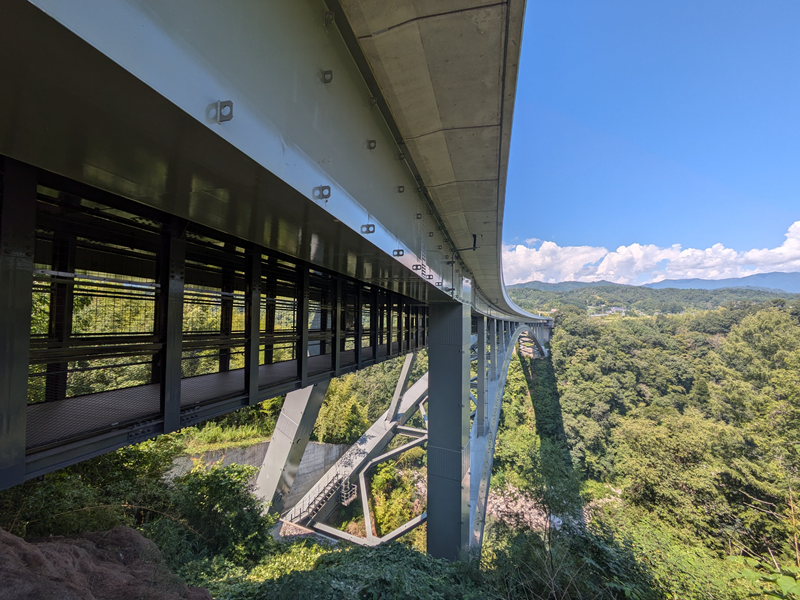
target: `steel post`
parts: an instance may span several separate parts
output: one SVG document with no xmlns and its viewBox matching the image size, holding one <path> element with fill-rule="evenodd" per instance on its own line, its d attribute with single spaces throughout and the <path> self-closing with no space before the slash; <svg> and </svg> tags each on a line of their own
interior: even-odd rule
<svg viewBox="0 0 800 600">
<path fill-rule="evenodd" d="M 276 261 L 273 256 L 269 256 L 267 263 L 268 271 L 265 283 L 266 287 L 265 292 L 266 297 L 265 306 L 265 332 L 267 339 L 265 344 L 264 365 L 274 364 L 274 345 L 275 323 L 277 307 L 277 288 L 275 280 L 271 275 L 270 271 L 275 265 Z"/>
<path fill-rule="evenodd" d="M 248 405 L 258 404 L 260 354 L 260 340 L 261 288 L 262 278 L 261 274 L 262 258 L 260 248 L 256 248 L 247 253 L 246 261 L 245 320 L 245 383 Z"/>
<path fill-rule="evenodd" d="M 234 301 L 233 294 L 235 290 L 234 282 L 235 272 L 228 265 L 222 269 L 222 278 L 220 316 L 220 336 L 225 342 L 230 343 L 232 331 Z M 225 347 L 220 349 L 219 358 L 219 372 L 226 372 L 230 370 L 231 356 L 231 347 Z M 225 249 L 228 253 L 235 247 L 231 244 L 225 244 Z"/>
<path fill-rule="evenodd" d="M 162 346 L 159 363 L 160 405 L 164 420 L 164 434 L 180 429 L 180 419 L 183 313 L 186 245 L 185 239 L 186 221 L 174 217 L 163 227 L 159 271 L 159 294 L 157 311 L 158 319 L 158 330 Z"/>
<path fill-rule="evenodd" d="M 334 372 L 334 376 L 339 376 L 340 372 L 341 354 L 343 337 L 342 324 L 343 317 L 342 302 L 342 279 L 338 275 L 335 279 L 335 293 L 332 320 L 333 328 L 333 337 L 332 344 L 333 348 L 332 367 Z"/>
<path fill-rule="evenodd" d="M 428 506 L 427 550 L 432 556 L 454 560 L 469 546 L 469 445 L 470 411 L 469 400 L 470 382 L 471 310 L 469 305 L 458 303 L 435 303 L 430 305 L 429 370 Z"/>
<path fill-rule="evenodd" d="M 394 334 L 395 332 L 393 320 L 394 314 L 394 295 L 390 290 L 387 294 L 386 309 L 386 322 L 387 344 L 387 358 L 393 356 L 393 352 Z"/>
<path fill-rule="evenodd" d="M 0 184 L 0 381 L 0 490 L 23 482 L 25 467 L 27 395 L 30 345 L 33 276 L 35 236 L 37 182 L 35 169 L 10 159 L 5 159 Z"/>
<path fill-rule="evenodd" d="M 378 352 L 378 346 L 380 341 L 379 332 L 379 323 L 380 317 L 378 303 L 378 292 L 376 288 L 372 286 L 371 290 L 370 303 L 370 343 L 372 351 L 372 358 L 373 364 L 377 362 Z"/>
<path fill-rule="evenodd" d="M 302 388 L 306 388 L 308 375 L 309 309 L 309 296 L 310 276 L 308 267 L 302 263 L 298 265 L 297 298 L 297 314 L 296 325 L 298 332 L 295 355 L 296 355 L 297 375 L 300 380 Z"/>
<path fill-rule="evenodd" d="M 362 366 L 362 349 L 363 327 L 363 290 L 361 284 L 357 284 L 355 290 L 355 315 L 354 322 L 355 342 L 354 346 L 355 360 L 355 364 L 359 370 Z"/>
<path fill-rule="evenodd" d="M 328 387 L 330 381 L 324 381 L 287 394 L 273 434 L 256 481 L 256 494 L 261 498 L 271 503 L 270 510 L 280 514 L 284 507 L 284 500 L 290 492 Z"/>
<path fill-rule="evenodd" d="M 69 347 L 73 321 L 74 295 L 74 285 L 69 283 L 53 283 L 51 289 L 49 309 L 49 336 L 51 340 L 56 340 L 59 347 L 65 349 Z M 53 251 L 52 270 L 61 273 L 60 278 L 71 279 L 75 271 L 76 245 L 76 236 L 68 234 L 59 233 L 54 233 L 53 242 Z M 59 400 L 66 398 L 68 378 L 68 362 L 52 362 L 47 364 L 46 391 L 45 396 L 48 401 Z"/>
<path fill-rule="evenodd" d="M 397 315 L 397 328 L 398 350 L 398 354 L 402 354 L 404 351 L 404 345 L 406 337 L 405 334 L 405 308 L 402 297 L 399 296 L 397 306 L 398 306 Z"/>
</svg>

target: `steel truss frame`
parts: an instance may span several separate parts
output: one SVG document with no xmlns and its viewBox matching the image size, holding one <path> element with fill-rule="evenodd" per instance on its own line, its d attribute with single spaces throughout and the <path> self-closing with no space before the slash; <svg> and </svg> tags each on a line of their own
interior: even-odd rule
<svg viewBox="0 0 800 600">
<path fill-rule="evenodd" d="M 272 502 L 272 509 L 282 514 L 283 521 L 304 525 L 327 535 L 361 545 L 372 546 L 395 540 L 423 523 L 428 522 L 428 551 L 435 556 L 455 559 L 465 552 L 481 550 L 495 444 L 507 372 L 516 344 L 535 345 L 542 356 L 546 355 L 537 328 L 516 322 L 499 321 L 481 316 L 465 317 L 462 311 L 450 311 L 450 324 L 445 323 L 447 344 L 457 346 L 468 339 L 469 357 L 467 365 L 474 365 L 475 376 L 469 377 L 472 369 L 452 369 L 447 373 L 429 371 L 407 390 L 413 355 L 407 355 L 389 408 L 293 508 L 283 511 L 282 498 L 290 489 L 280 490 L 274 485 L 258 486 L 263 498 Z M 428 443 L 428 510 L 381 537 L 374 532 L 371 523 L 367 475 L 375 466 L 412 448 Z M 288 450 L 298 445 L 305 449 L 309 424 L 312 428 L 318 410 L 307 399 L 314 393 L 309 388 L 298 402 L 286 405 L 281 416 L 287 428 L 286 440 L 267 452 L 259 482 L 292 479 L 299 466 L 302 451 Z M 360 538 L 331 527 L 324 522 L 338 505 L 347 505 L 355 499 L 354 488 L 360 496 L 366 527 L 366 538 Z M 461 403 L 446 405 L 441 393 L 431 393 L 427 384 L 435 379 L 441 380 L 437 390 L 453 387 L 454 379 L 468 377 L 469 385 Z M 440 458 L 438 467 L 431 455 L 431 439 L 460 443 L 460 451 L 439 446 L 439 455 L 460 454 L 459 462 Z M 403 425 L 418 409 L 424 418 L 425 430 L 410 428 Z M 397 435 L 412 436 L 413 440 L 385 453 L 386 448 Z M 455 436 L 465 426 L 469 429 L 466 444 Z M 423 405 L 426 401 L 436 418 L 428 421 Z M 470 400 L 475 403 L 475 410 L 464 412 Z M 436 336 L 443 336 L 434 332 L 431 353 L 435 353 Z M 458 415 L 468 414 L 468 422 L 460 422 Z M 458 361 L 458 353 L 450 351 L 451 358 Z"/>
</svg>

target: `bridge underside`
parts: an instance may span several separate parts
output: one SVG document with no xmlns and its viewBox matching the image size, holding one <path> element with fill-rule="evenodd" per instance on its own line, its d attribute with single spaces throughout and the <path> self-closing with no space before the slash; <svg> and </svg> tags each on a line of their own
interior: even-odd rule
<svg viewBox="0 0 800 600">
<path fill-rule="evenodd" d="M 429 348 L 428 523 L 430 553 L 450 558 L 480 541 L 504 371 L 513 338 L 528 329 L 540 353 L 552 321 L 521 312 L 506 296 L 501 270 L 502 213 L 524 1 L 448 1 L 446 10 L 427 0 L 313 0 L 248 2 L 205 0 L 5 0 L 0 25 L 0 246 L 0 489 L 97 455 L 288 393 L 286 441 L 306 441 L 328 379 L 424 348 Z M 296 460 L 297 449 L 275 443 L 276 465 Z M 210 118 L 209 107 L 232 106 L 231 119 Z M 292 476 L 284 473 L 267 487 L 284 490 Z"/>
<path fill-rule="evenodd" d="M 6 386 L 2 398 L 2 422 L 7 428 L 0 439 L 4 461 L 0 489 L 97 454 L 167 432 L 424 347 L 427 339 L 427 307 L 415 300 L 317 267 L 127 200 L 3 158 L 0 275 L 4 290 L 2 380 Z"/>
</svg>

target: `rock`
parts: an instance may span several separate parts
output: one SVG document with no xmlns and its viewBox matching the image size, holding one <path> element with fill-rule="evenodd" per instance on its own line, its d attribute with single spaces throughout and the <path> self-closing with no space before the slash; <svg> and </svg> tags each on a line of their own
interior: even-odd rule
<svg viewBox="0 0 800 600">
<path fill-rule="evenodd" d="M 73 537 L 53 537 L 29 542 L 0 529 L 0 600 L 22 599 L 35 600 L 211 600 L 211 596 L 206 589 L 188 587 L 181 579 L 171 573 L 163 563 L 162 556 L 155 544 L 131 528 L 119 527 L 110 531 L 94 533 Z"/>
</svg>

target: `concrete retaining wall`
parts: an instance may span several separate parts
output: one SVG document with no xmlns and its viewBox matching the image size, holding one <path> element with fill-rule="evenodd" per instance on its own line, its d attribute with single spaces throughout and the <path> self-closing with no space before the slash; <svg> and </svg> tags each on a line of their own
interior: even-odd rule
<svg viewBox="0 0 800 600">
<path fill-rule="evenodd" d="M 292 508 L 305 494 L 344 453 L 351 446 L 309 442 L 300 464 L 299 469 L 290 493 L 284 503 L 284 509 Z M 269 445 L 269 441 L 242 448 L 233 448 L 216 451 L 207 452 L 201 455 L 179 457 L 170 473 L 173 477 L 182 475 L 192 469 L 195 460 L 201 460 L 208 464 L 222 460 L 222 465 L 239 464 L 261 467 L 263 463 Z"/>
</svg>

